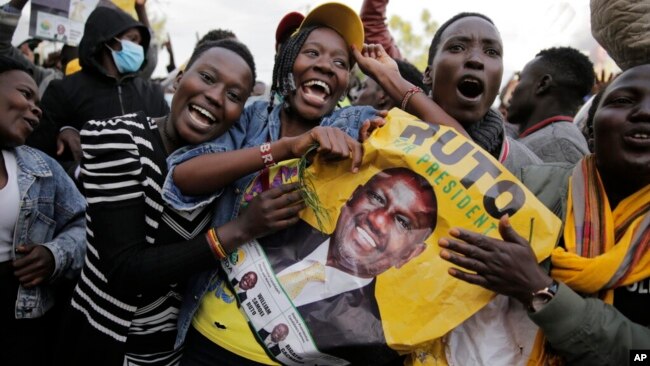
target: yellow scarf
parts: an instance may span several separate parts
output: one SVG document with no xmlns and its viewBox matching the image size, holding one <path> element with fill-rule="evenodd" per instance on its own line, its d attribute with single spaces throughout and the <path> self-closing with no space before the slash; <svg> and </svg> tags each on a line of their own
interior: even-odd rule
<svg viewBox="0 0 650 366">
<path fill-rule="evenodd" d="M 564 283 L 577 292 L 587 295 L 596 295 L 609 304 L 613 303 L 614 289 L 621 286 L 626 286 L 650 277 L 650 185 L 646 186 L 619 203 L 616 208 L 612 211 L 596 167 L 595 157 L 591 155 L 586 157 L 575 167 L 570 180 L 564 231 L 564 240 L 565 248 L 556 248 L 551 255 L 552 267 L 551 276 Z M 528 365 L 539 365 L 556 364 L 558 360 L 545 354 L 543 337 L 540 331 Z"/>
</svg>

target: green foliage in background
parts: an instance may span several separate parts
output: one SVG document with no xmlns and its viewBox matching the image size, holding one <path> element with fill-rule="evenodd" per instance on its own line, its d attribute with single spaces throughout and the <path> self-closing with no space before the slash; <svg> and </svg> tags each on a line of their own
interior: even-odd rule
<svg viewBox="0 0 650 366">
<path fill-rule="evenodd" d="M 428 49 L 432 38 L 439 26 L 438 22 L 432 19 L 431 14 L 428 9 L 424 9 L 420 15 L 420 22 L 417 24 L 403 19 L 397 15 L 391 16 L 388 23 L 392 34 L 402 54 L 406 59 L 417 67 L 420 71 L 424 71 L 427 66 Z"/>
</svg>

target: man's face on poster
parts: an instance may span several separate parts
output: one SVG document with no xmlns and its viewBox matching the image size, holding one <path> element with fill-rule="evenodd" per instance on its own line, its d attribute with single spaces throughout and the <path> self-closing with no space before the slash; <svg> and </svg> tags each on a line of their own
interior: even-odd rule
<svg viewBox="0 0 650 366">
<path fill-rule="evenodd" d="M 271 340 L 276 343 L 285 340 L 289 332 L 289 329 L 287 325 L 283 323 L 280 323 L 273 328 L 271 335 Z"/>
<path fill-rule="evenodd" d="M 389 173 L 381 172 L 372 177 L 366 184 L 357 188 L 348 202 L 342 207 L 333 238 L 332 254 L 337 266 L 343 270 L 361 277 L 370 278 L 382 273 L 392 267 L 399 268 L 413 258 L 420 254 L 425 248 L 424 240 L 430 235 L 435 225 L 437 208 L 434 192 L 430 185 L 423 186 L 421 177 L 416 179 L 413 172 L 404 169 Z"/>
<path fill-rule="evenodd" d="M 240 289 L 244 290 L 248 290 L 252 288 L 256 285 L 257 280 L 257 276 L 256 273 L 251 271 L 243 275 L 239 284 Z"/>
</svg>

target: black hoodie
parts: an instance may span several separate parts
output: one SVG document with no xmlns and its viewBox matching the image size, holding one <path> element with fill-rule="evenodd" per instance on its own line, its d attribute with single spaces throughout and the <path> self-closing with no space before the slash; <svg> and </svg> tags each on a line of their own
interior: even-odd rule
<svg viewBox="0 0 650 366">
<path fill-rule="evenodd" d="M 107 118 L 140 111 L 151 117 L 165 116 L 170 111 L 160 86 L 141 77 L 136 73 L 122 75 L 119 79 L 109 76 L 98 60 L 97 55 L 107 42 L 131 28 L 138 28 L 142 36 L 142 45 L 146 53 L 150 42 L 150 33 L 146 27 L 121 10 L 105 7 L 98 7 L 90 15 L 85 25 L 84 34 L 79 46 L 79 56 L 82 70 L 65 78 L 51 82 L 42 99 L 41 106 L 43 113 L 41 124 L 30 138 L 28 145 L 38 148 L 55 157 L 56 151 L 56 135 L 62 127 L 69 126 L 80 130 L 87 121 Z"/>
</svg>

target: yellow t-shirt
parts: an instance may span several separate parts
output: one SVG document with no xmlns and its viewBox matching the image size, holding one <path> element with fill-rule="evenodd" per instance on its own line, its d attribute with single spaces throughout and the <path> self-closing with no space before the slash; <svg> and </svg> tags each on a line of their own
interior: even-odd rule
<svg viewBox="0 0 650 366">
<path fill-rule="evenodd" d="M 234 295 L 223 279 L 217 277 L 203 297 L 199 308 L 193 319 L 192 324 L 197 331 L 217 345 L 247 359 L 267 365 L 279 365 L 268 356 L 253 334 L 245 317 L 238 306 Z"/>
</svg>

